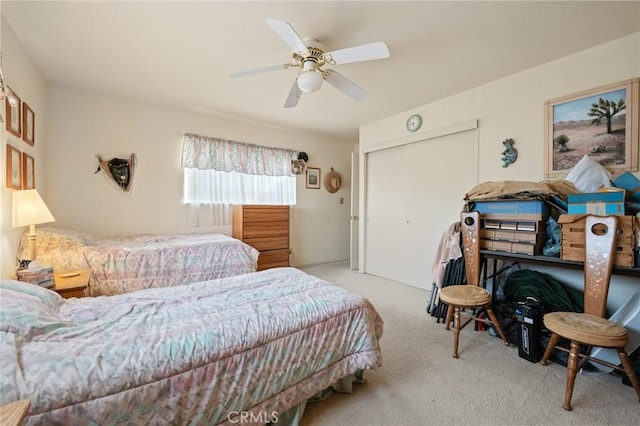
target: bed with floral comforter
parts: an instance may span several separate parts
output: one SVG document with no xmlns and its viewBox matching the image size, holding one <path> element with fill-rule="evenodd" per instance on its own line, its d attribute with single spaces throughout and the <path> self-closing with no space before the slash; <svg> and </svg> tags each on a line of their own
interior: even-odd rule
<svg viewBox="0 0 640 426">
<path fill-rule="evenodd" d="M 37 228 L 37 246 L 36 257 L 38 261 L 47 266 L 54 266 L 55 271 L 63 271 L 84 268 L 91 268 L 91 274 L 89 290 L 92 296 L 121 294 L 142 289 L 177 285 L 255 272 L 257 268 L 258 251 L 244 242 L 223 234 L 193 234 L 159 235 L 146 234 L 120 237 L 101 237 L 67 229 L 41 226 Z M 24 232 L 18 251 L 18 259 L 28 259 L 28 231 Z"/>
<path fill-rule="evenodd" d="M 354 373 L 382 365 L 379 343 L 384 322 L 368 300 L 293 268 L 276 268 L 255 273 L 174 287 L 150 289 L 115 296 L 63 300 L 57 293 L 32 285 L 10 280 L 0 281 L 0 352 L 0 405 L 28 398 L 32 405 L 25 424 L 236 424 L 243 418 L 251 423 L 265 423 L 340 379 Z"/>
</svg>

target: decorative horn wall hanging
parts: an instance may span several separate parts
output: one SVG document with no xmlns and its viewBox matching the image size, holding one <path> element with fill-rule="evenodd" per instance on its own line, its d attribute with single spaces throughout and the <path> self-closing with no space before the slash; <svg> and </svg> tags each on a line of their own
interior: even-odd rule
<svg viewBox="0 0 640 426">
<path fill-rule="evenodd" d="M 109 178 L 115 182 L 117 186 L 121 188 L 124 192 L 128 192 L 130 190 L 133 177 L 136 160 L 135 154 L 131 154 L 130 159 L 114 158 L 107 160 L 103 160 L 101 156 L 97 154 L 98 164 L 98 169 L 93 173 L 97 173 L 102 169 Z"/>
</svg>

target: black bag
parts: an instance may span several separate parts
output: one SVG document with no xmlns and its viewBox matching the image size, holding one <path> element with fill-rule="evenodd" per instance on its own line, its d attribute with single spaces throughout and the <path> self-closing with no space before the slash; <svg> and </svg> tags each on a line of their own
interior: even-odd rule
<svg viewBox="0 0 640 426">
<path fill-rule="evenodd" d="M 584 300 L 583 293 L 578 290 L 565 286 L 560 282 L 551 276 L 534 270 L 522 270 L 511 273 L 508 277 L 503 288 L 505 298 L 518 302 L 525 302 L 532 299 L 540 301 L 544 306 L 545 312 L 563 311 L 564 312 L 583 312 Z"/>
</svg>

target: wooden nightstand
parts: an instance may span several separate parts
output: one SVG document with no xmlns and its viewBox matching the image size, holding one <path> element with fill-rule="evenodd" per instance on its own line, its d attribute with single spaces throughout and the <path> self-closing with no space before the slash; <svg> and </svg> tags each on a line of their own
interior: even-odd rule
<svg viewBox="0 0 640 426">
<path fill-rule="evenodd" d="M 4 405 L 0 406 L 0 422 L 3 426 L 7 426 L 22 425 L 24 419 L 28 413 L 30 406 L 30 400 L 20 400 Z"/>
<path fill-rule="evenodd" d="M 59 293 L 64 298 L 66 299 L 74 297 L 84 297 L 88 295 L 88 291 L 89 281 L 91 273 L 91 269 L 79 269 L 77 270 L 73 270 L 57 272 L 54 273 L 54 278 L 55 286 L 51 289 Z"/>
</svg>

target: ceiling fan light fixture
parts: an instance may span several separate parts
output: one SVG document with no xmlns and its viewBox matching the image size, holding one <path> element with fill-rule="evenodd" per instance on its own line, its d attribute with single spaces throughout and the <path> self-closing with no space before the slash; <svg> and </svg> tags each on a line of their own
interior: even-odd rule
<svg viewBox="0 0 640 426">
<path fill-rule="evenodd" d="M 303 71 L 298 78 L 298 85 L 301 90 L 308 93 L 318 91 L 322 86 L 323 79 L 321 75 L 315 71 Z"/>
<path fill-rule="evenodd" d="M 327 65 L 329 66 L 382 59 L 390 57 L 389 49 L 384 42 L 374 42 L 336 50 L 325 53 L 324 48 L 316 39 L 310 38 L 302 39 L 288 22 L 268 18 L 267 24 L 276 34 L 291 50 L 290 62 L 279 65 L 271 65 L 232 73 L 228 75 L 233 78 L 282 69 L 300 68 L 295 81 L 292 84 L 283 108 L 291 108 L 296 106 L 303 93 L 311 93 L 321 89 L 324 81 L 355 101 L 363 100 L 367 95 L 366 91 L 335 70 L 323 68 Z"/>
<path fill-rule="evenodd" d="M 298 77 L 297 82 L 299 88 L 303 91 L 309 93 L 314 92 L 318 90 L 322 87 L 323 79 L 321 73 L 317 72 L 315 63 L 312 61 L 305 61 L 303 64 L 303 70 Z"/>
</svg>

